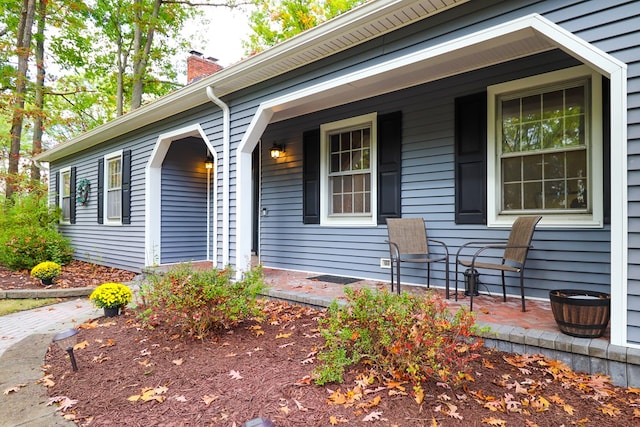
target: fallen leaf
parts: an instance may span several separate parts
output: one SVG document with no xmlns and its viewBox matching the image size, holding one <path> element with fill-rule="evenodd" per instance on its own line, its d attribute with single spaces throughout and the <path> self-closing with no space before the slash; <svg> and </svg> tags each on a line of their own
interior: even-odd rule
<svg viewBox="0 0 640 427">
<path fill-rule="evenodd" d="M 482 423 L 489 424 L 487 425 L 502 427 L 506 427 L 506 421 L 497 418 L 491 417 L 490 418 L 486 418 L 482 419 Z"/>
<path fill-rule="evenodd" d="M 182 395 L 177 395 L 179 396 L 173 396 L 172 398 L 177 401 L 180 402 L 187 402 L 187 401 L 186 397 Z"/>
<path fill-rule="evenodd" d="M 219 398 L 219 396 L 214 396 L 206 395 L 202 397 L 202 401 L 204 402 L 206 406 L 209 406 L 211 403 Z"/>
<path fill-rule="evenodd" d="M 307 411 L 308 409 L 303 406 L 298 400 L 294 399 L 293 399 L 298 409 L 298 410 L 303 411 Z"/>
<path fill-rule="evenodd" d="M 172 363 L 178 366 L 181 366 L 183 363 L 183 359 L 181 358 L 179 359 L 172 360 Z"/>
<path fill-rule="evenodd" d="M 229 374 L 233 380 L 234 379 L 239 380 L 243 378 L 238 371 L 234 370 L 231 370 Z"/>
<path fill-rule="evenodd" d="M 50 406 L 55 403 L 58 403 L 58 408 L 55 410 L 63 412 L 70 408 L 79 401 L 77 400 L 67 398 L 69 397 L 63 396 L 57 396 L 50 398 L 48 401 L 47 406 Z"/>
<path fill-rule="evenodd" d="M 279 408 L 280 411 L 287 415 L 290 413 L 290 409 L 286 406 L 283 406 Z"/>
<path fill-rule="evenodd" d="M 3 393 L 5 395 L 7 395 L 14 392 L 17 392 L 22 388 L 27 386 L 27 384 L 21 383 L 23 384 L 18 384 L 12 387 L 5 389 Z"/>
<path fill-rule="evenodd" d="M 55 384 L 56 383 L 52 380 L 53 376 L 52 374 L 49 374 L 36 381 L 37 384 L 42 384 L 46 387 L 53 387 Z"/>
<path fill-rule="evenodd" d="M 346 419 L 342 418 L 338 418 L 334 416 L 330 416 L 329 419 L 329 421 L 331 425 L 336 425 L 339 423 L 347 423 L 350 422 Z"/>
<path fill-rule="evenodd" d="M 424 391 L 420 385 L 416 385 L 415 387 L 414 385 L 414 398 L 417 404 L 421 404 L 423 402 L 424 396 Z"/>
<path fill-rule="evenodd" d="M 86 340 L 83 341 L 74 345 L 73 348 L 74 351 L 83 349 L 89 346 L 89 342 Z"/>
<path fill-rule="evenodd" d="M 281 333 L 275 336 L 276 339 L 281 339 L 288 338 L 292 336 L 292 333 Z"/>
<path fill-rule="evenodd" d="M 383 413 L 382 411 L 373 411 L 362 419 L 363 422 L 368 422 L 376 420 L 381 420 L 381 417 Z"/>
</svg>

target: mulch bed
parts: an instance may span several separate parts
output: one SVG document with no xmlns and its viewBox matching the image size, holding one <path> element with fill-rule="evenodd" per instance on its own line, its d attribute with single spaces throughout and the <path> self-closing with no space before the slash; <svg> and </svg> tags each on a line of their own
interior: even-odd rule
<svg viewBox="0 0 640 427">
<path fill-rule="evenodd" d="M 136 275 L 136 273 L 90 263 L 74 260 L 69 264 L 62 267 L 62 274 L 54 279 L 53 285 L 44 286 L 38 278 L 31 277 L 28 270 L 18 271 L 12 271 L 4 267 L 0 266 L 0 289 L 6 290 L 13 289 L 56 289 L 80 287 L 95 287 L 106 282 L 117 282 L 121 283 L 131 281 Z"/>
<path fill-rule="evenodd" d="M 317 321 L 325 312 L 274 301 L 265 302 L 265 318 L 248 321 L 230 330 L 219 330 L 200 340 L 179 335 L 174 325 L 160 325 L 153 329 L 144 328 L 135 309 L 129 308 L 115 318 L 99 318 L 81 325 L 75 354 L 79 370 L 73 372 L 66 352 L 52 344 L 46 354 L 42 384 L 48 387 L 49 403 L 58 406 L 61 415 L 76 422 L 80 426 L 240 426 L 249 420 L 262 417 L 272 420 L 277 427 L 347 425 L 420 426 L 640 426 L 640 389 L 613 387 L 606 377 L 585 375 L 573 372 L 558 362 L 532 355 L 518 355 L 483 349 L 471 366 L 470 376 L 459 386 L 452 387 L 432 381 L 421 384 L 425 397 L 420 401 L 411 384 L 391 381 L 386 375 L 361 365 L 347 373 L 344 384 L 314 385 L 311 378 L 323 340 L 317 329 Z M 134 273 L 73 261 L 52 286 L 63 287 L 95 286 L 108 281 L 125 282 L 134 279 Z M 43 288 L 39 281 L 28 276 L 28 272 L 14 273 L 0 267 L 0 288 L 22 289 Z"/>
<path fill-rule="evenodd" d="M 568 426 L 572 425 L 631 426 L 640 424 L 640 390 L 613 387 L 605 377 L 579 375 L 541 356 L 521 356 L 484 349 L 472 366 L 471 377 L 461 385 L 453 388 L 432 380 L 423 384 L 424 398 L 419 404 L 411 384 L 396 382 L 361 365 L 349 372 L 343 384 L 314 385 L 310 377 L 317 362 L 317 351 L 324 343 L 317 330 L 317 320 L 325 312 L 269 301 L 264 321 L 248 321 L 231 330 L 221 330 L 202 340 L 180 336 L 172 326 L 162 325 L 152 330 L 143 328 L 135 311 L 130 309 L 116 318 L 100 318 L 86 324 L 80 329 L 76 354 L 79 370 L 73 373 L 69 360 L 61 349 L 51 346 L 46 357 L 45 382 L 49 382 L 48 396 L 67 408 L 61 413 L 81 426 L 240 426 L 247 421 L 260 417 L 272 420 L 277 427 L 348 425 L 420 426 Z"/>
</svg>

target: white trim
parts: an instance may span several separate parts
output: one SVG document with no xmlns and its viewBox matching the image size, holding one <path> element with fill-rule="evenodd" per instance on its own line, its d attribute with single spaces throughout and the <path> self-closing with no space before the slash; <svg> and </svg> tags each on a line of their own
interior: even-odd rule
<svg viewBox="0 0 640 427">
<path fill-rule="evenodd" d="M 58 197 L 58 201 L 57 205 L 62 211 L 63 192 L 64 184 L 63 175 L 69 173 L 69 180 L 71 180 L 71 166 L 70 166 L 59 169 L 59 180 Z M 59 222 L 62 225 L 71 225 L 71 220 L 70 216 L 68 220 L 61 218 Z M 71 215 L 71 209 L 69 206 L 69 215 Z M 71 198 L 69 193 L 70 204 L 71 202 Z M 70 184 L 71 186 L 71 181 Z"/>
<path fill-rule="evenodd" d="M 152 266 L 159 265 L 161 259 L 161 212 L 162 202 L 161 198 L 162 190 L 161 180 L 162 170 L 162 165 L 170 146 L 173 141 L 192 136 L 202 139 L 206 146 L 212 154 L 214 159 L 217 159 L 217 153 L 200 124 L 193 124 L 159 135 L 145 168 L 145 266 Z M 219 169 L 216 162 L 214 169 L 212 188 L 213 212 L 212 218 L 213 222 L 213 260 L 217 259 L 218 250 L 216 237 L 217 233 L 217 217 L 218 207 L 217 186 Z"/>
<path fill-rule="evenodd" d="M 366 114 L 320 125 L 320 210 L 321 226 L 360 226 L 377 227 L 377 222 L 377 112 Z M 368 214 L 349 216 L 330 216 L 329 211 L 330 202 L 329 199 L 330 190 L 329 185 L 329 143 L 326 136 L 331 132 L 349 128 L 363 128 L 370 127 L 370 162 L 371 186 L 370 203 L 371 212 Z"/>
<path fill-rule="evenodd" d="M 104 158 L 103 183 L 103 225 L 110 226 L 122 226 L 122 208 L 120 212 L 120 217 L 116 220 L 109 220 L 108 213 L 109 208 L 108 203 L 108 195 L 109 169 L 108 165 L 109 161 L 119 158 L 121 165 L 121 190 L 122 188 L 123 158 L 123 150 L 121 149 L 105 155 Z M 120 201 L 122 207 L 123 200 Z M 122 196 L 122 192 L 120 189 L 120 193 Z"/>
<path fill-rule="evenodd" d="M 584 78 L 590 78 L 589 98 L 587 107 L 589 140 L 587 149 L 588 157 L 588 177 L 589 187 L 588 200 L 590 200 L 591 212 L 586 214 L 532 212 L 524 211 L 526 213 L 534 213 L 543 215 L 538 227 L 602 228 L 604 224 L 603 196 L 602 143 L 602 100 L 601 75 L 586 66 L 574 67 L 493 85 L 487 88 L 487 184 L 487 227 L 510 227 L 518 216 L 516 212 L 501 213 L 502 186 L 500 165 L 499 132 L 500 127 L 497 100 L 501 95 L 512 92 L 523 92 L 533 88 L 543 88 L 554 84 Z"/>
</svg>

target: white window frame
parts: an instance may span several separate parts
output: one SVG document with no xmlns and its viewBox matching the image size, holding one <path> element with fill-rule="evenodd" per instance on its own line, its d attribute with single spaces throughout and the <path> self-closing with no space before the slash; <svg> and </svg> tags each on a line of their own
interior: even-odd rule
<svg viewBox="0 0 640 427">
<path fill-rule="evenodd" d="M 604 226 L 603 195 L 603 173 L 602 160 L 603 156 L 602 125 L 602 76 L 587 66 L 579 66 L 494 85 L 487 88 L 488 117 L 487 138 L 487 218 L 489 227 L 510 227 L 519 215 L 541 214 L 543 218 L 538 225 L 542 227 L 559 227 L 600 228 Z M 560 83 L 585 78 L 589 78 L 589 86 L 590 97 L 586 100 L 585 127 L 587 150 L 588 188 L 587 196 L 590 201 L 590 211 L 584 213 L 539 211 L 501 212 L 502 201 L 501 152 L 501 128 L 498 100 L 504 94 L 523 92 L 534 89 L 544 90 Z"/>
<path fill-rule="evenodd" d="M 321 157 L 320 190 L 320 196 L 321 226 L 377 226 L 377 114 L 375 112 L 320 125 L 320 153 Z M 371 191 L 370 200 L 371 206 L 370 213 L 333 216 L 329 212 L 331 187 L 329 175 L 330 167 L 330 152 L 328 135 L 337 131 L 354 129 L 370 127 L 370 157 Z"/>
<path fill-rule="evenodd" d="M 122 225 L 122 184 L 123 162 L 123 150 L 118 150 L 118 151 L 110 153 L 104 156 L 103 197 L 103 223 L 106 225 Z M 120 216 L 116 219 L 110 219 L 108 214 L 109 210 L 108 202 L 109 186 L 109 162 L 114 160 L 119 158 L 121 166 L 121 174 L 120 197 Z"/>
<path fill-rule="evenodd" d="M 69 176 L 69 194 L 65 195 L 69 198 L 69 217 L 67 218 L 61 217 L 60 224 L 64 224 L 67 225 L 71 224 L 71 203 L 72 203 L 70 191 L 71 189 L 71 167 L 67 167 L 60 169 L 59 176 L 58 202 L 58 205 L 61 210 L 61 215 L 63 210 L 63 200 L 65 196 L 64 192 L 64 176 L 67 175 Z"/>
</svg>

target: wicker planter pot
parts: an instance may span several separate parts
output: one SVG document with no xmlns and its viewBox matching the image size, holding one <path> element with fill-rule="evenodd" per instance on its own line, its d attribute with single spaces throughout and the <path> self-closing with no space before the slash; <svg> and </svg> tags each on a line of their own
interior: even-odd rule
<svg viewBox="0 0 640 427">
<path fill-rule="evenodd" d="M 549 297 L 554 318 L 559 327 L 560 331 L 571 336 L 585 338 L 595 338 L 603 335 L 608 325 L 610 317 L 610 295 L 605 293 L 595 292 L 583 290 L 574 290 L 562 289 L 560 290 L 550 291 Z"/>
</svg>

